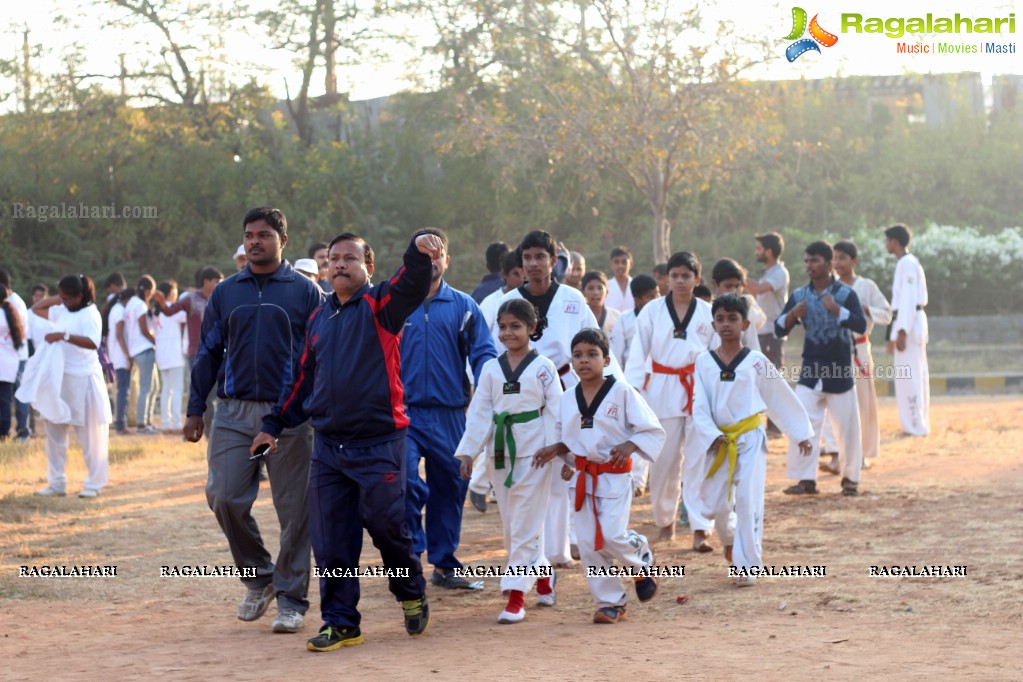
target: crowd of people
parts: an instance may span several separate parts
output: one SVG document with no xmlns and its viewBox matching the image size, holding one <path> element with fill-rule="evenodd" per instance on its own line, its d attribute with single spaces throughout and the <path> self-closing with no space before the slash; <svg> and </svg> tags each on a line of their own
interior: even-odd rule
<svg viewBox="0 0 1023 682">
<path fill-rule="evenodd" d="M 610 250 L 607 273 L 586 267 L 585 259 L 540 229 L 527 233 L 514 248 L 497 241 L 486 249 L 487 273 L 470 295 L 452 288 L 443 278 L 451 260 L 446 233 L 429 227 L 413 233 L 397 273 L 376 283 L 373 247 L 353 232 L 314 244 L 292 265 L 286 258 L 288 219 L 278 209 L 261 206 L 244 215 L 236 272 L 228 278 L 209 265 L 179 298 L 177 282 L 142 275 L 131 290 L 119 273 L 107 277 L 105 302 L 86 275 L 66 275 L 51 296 L 46 284 L 33 287 L 31 308 L 11 289 L 8 272 L 0 269 L 0 438 L 31 436 L 29 403 L 45 423 L 48 485 L 37 495 L 65 495 L 69 427 L 74 425 L 89 471 L 79 496 L 95 498 L 106 483 L 109 424 L 119 434 L 151 435 L 159 385 L 160 426 L 194 443 L 207 436 L 207 498 L 247 587 L 236 617 L 256 621 L 276 602 L 275 633 L 303 629 L 314 554 L 323 626 L 306 648 L 322 652 L 361 643 L 358 571 L 364 528 L 377 546 L 409 635 L 423 634 L 431 621 L 423 562 L 433 565 L 430 582 L 441 589 L 479 589 L 460 574 L 459 543 L 465 502 L 484 513 L 491 495 L 500 511 L 507 565 L 499 586 L 508 598 L 498 623 L 523 621 L 527 594 L 535 589 L 538 607 L 557 605 L 557 572 L 582 561 L 595 605 L 594 622 L 611 624 L 626 618 L 627 591 L 614 566 L 628 569 L 639 602 L 650 600 L 658 590 L 653 547 L 673 542 L 679 525 L 688 525 L 696 552 L 710 552 L 715 534 L 740 586 L 754 585 L 761 564 L 767 440 L 788 437 L 786 495 L 817 495 L 819 472 L 838 476 L 841 495 L 858 496 L 862 473 L 881 454 L 869 332 L 876 325 L 890 325 L 886 340 L 898 367 L 894 386 L 903 431 L 919 437 L 928 433 L 926 282 L 919 262 L 909 251 L 911 232 L 902 224 L 884 230 L 887 248 L 897 259 L 891 306 L 875 283 L 856 274 L 857 246 L 849 241 L 810 243 L 802 255 L 807 283 L 792 290 L 780 233 L 755 234 L 755 258 L 763 269 L 755 278 L 734 258 L 719 259 L 707 273 L 697 255 L 681 250 L 647 274 L 632 275 L 633 256 L 624 245 Z M 280 526 L 278 556 L 267 551 L 252 513 L 264 467 Z M 628 526 L 632 501 L 648 494 L 658 537 L 649 539 Z M 802 363 L 791 377 L 783 361 L 785 339 L 797 325 L 803 328 Z"/>
</svg>

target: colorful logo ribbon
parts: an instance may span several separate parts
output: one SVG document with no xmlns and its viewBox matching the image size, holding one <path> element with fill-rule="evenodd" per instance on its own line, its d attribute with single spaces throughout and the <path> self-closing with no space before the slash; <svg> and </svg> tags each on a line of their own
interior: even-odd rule
<svg viewBox="0 0 1023 682">
<path fill-rule="evenodd" d="M 789 40 L 796 40 L 785 51 L 785 56 L 790 63 L 794 61 L 804 53 L 811 50 L 821 52 L 818 44 L 828 47 L 834 46 L 838 40 L 837 36 L 823 29 L 818 22 L 818 15 L 814 15 L 807 28 L 807 12 L 799 7 L 792 7 L 793 24 L 791 32 L 784 39 Z M 811 38 L 801 38 L 808 27 Z"/>
</svg>

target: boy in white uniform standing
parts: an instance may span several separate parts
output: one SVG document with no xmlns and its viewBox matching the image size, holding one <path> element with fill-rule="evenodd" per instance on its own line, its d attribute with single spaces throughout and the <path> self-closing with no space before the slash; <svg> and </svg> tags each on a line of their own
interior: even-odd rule
<svg viewBox="0 0 1023 682">
<path fill-rule="evenodd" d="M 540 467 L 559 456 L 570 462 L 577 473 L 574 488 L 574 514 L 580 554 L 587 571 L 587 582 L 597 606 L 594 623 L 612 624 L 626 618 L 625 607 L 627 597 L 621 580 L 612 570 L 616 559 L 622 567 L 641 569 L 653 566 L 653 556 L 645 537 L 628 528 L 632 491 L 630 472 L 634 452 L 653 460 L 662 448 L 665 434 L 654 413 L 635 389 L 603 374 L 610 360 L 608 338 L 598 329 L 587 329 L 576 334 L 572 342 L 572 363 L 581 383 L 561 397 L 557 426 L 558 442 L 534 454 L 534 466 Z M 646 576 L 635 579 L 637 597 L 645 603 L 658 591 L 656 578 Z M 561 474 L 571 476 L 571 469 L 565 464 Z"/>
<path fill-rule="evenodd" d="M 894 364 L 896 368 L 905 367 L 909 370 L 901 375 L 898 371 L 893 381 L 902 430 L 909 435 L 924 436 L 929 433 L 929 373 L 926 352 L 928 325 L 924 309 L 928 302 L 925 274 L 918 259 L 908 251 L 912 233 L 904 224 L 897 224 L 885 230 L 886 250 L 898 259 L 893 280 L 892 306 L 894 314 L 888 337 L 888 352 L 894 352 Z"/>
<path fill-rule="evenodd" d="M 607 286 L 608 293 L 605 305 L 609 308 L 623 312 L 633 309 L 635 305 L 634 297 L 631 291 L 632 278 L 629 274 L 633 263 L 631 251 L 626 246 L 617 246 L 610 252 L 610 268 L 612 272 L 612 277 Z"/>
<path fill-rule="evenodd" d="M 651 464 L 650 485 L 654 522 L 660 528 L 659 540 L 670 541 L 674 538 L 680 500 L 684 499 L 691 527 L 694 532 L 693 549 L 703 552 L 712 551 L 706 540 L 713 526 L 699 497 L 699 490 L 707 470 L 706 457 L 685 458 L 683 452 L 686 431 L 691 417 L 694 362 L 700 353 L 718 344 L 713 331 L 710 305 L 693 297 L 693 290 L 700 277 L 701 266 L 696 256 L 688 252 L 679 252 L 671 256 L 667 265 L 671 294 L 661 302 L 646 306 L 637 318 L 637 326 L 626 368 L 626 377 L 631 386 L 640 390 L 646 401 L 653 409 L 666 433 L 664 448 Z"/>
<path fill-rule="evenodd" d="M 476 454 L 484 450 L 488 460 L 487 468 L 498 501 L 510 573 L 501 578 L 501 589 L 510 599 L 497 620 L 503 624 L 517 623 L 525 619 L 524 596 L 536 581 L 536 575 L 519 575 L 517 571 L 535 571 L 551 565 L 543 554 L 541 537 L 551 489 L 551 468 L 534 468 L 530 459 L 537 450 L 556 441 L 556 414 L 563 391 L 553 363 L 529 347 L 529 335 L 535 331 L 537 319 L 535 308 L 523 299 L 514 299 L 503 304 L 498 315 L 499 335 L 508 351 L 484 364 L 478 385 L 468 409 L 465 432 L 455 452 L 460 461 L 462 476 L 470 479 Z M 542 593 L 538 595 L 538 606 L 552 606 L 556 599 L 548 578 L 540 578 Z"/>
<path fill-rule="evenodd" d="M 854 290 L 861 305 L 867 324 L 865 334 L 854 336 L 853 355 L 854 384 L 859 408 L 863 449 L 863 468 L 869 468 L 871 460 L 879 456 L 880 446 L 880 434 L 876 390 L 873 379 L 874 366 L 869 336 L 874 326 L 888 324 L 892 318 L 892 309 L 874 281 L 856 274 L 855 270 L 858 260 L 858 248 L 850 241 L 839 241 L 834 246 L 834 269 L 841 282 Z M 821 468 L 834 474 L 838 473 L 838 446 L 831 420 L 826 418 L 823 429 L 824 451 L 833 455 L 829 463 L 821 462 Z"/>
<path fill-rule="evenodd" d="M 749 575 L 749 569 L 762 566 L 762 541 L 767 449 L 766 433 L 761 423 L 760 413 L 767 412 L 782 431 L 797 444 L 803 457 L 811 454 L 813 429 L 804 408 L 784 378 L 762 353 L 743 346 L 743 334 L 749 327 L 747 298 L 728 292 L 713 302 L 714 328 L 721 341 L 719 349 L 701 354 L 696 361 L 693 427 L 689 435 L 690 452 L 693 457 L 703 453 L 714 460 L 700 493 L 710 507 L 717 531 L 722 540 L 726 557 L 735 567 L 748 569 L 735 579 L 738 586 L 752 585 L 756 579 Z"/>
</svg>

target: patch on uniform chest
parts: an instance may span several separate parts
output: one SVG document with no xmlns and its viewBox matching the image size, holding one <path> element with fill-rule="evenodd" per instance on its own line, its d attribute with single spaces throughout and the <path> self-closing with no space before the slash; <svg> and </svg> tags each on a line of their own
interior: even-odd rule
<svg viewBox="0 0 1023 682">
<path fill-rule="evenodd" d="M 537 378 L 545 388 L 549 386 L 553 379 L 552 375 L 547 368 L 543 368 L 536 374 Z"/>
<path fill-rule="evenodd" d="M 606 407 L 604 412 L 606 416 L 612 419 L 618 419 L 620 412 L 620 408 L 617 404 L 611 403 Z"/>
<path fill-rule="evenodd" d="M 578 302 L 570 301 L 565 303 L 564 313 L 569 314 L 578 314 L 579 310 Z"/>
<path fill-rule="evenodd" d="M 505 395 L 520 394 L 520 384 L 517 380 L 513 382 L 505 382 L 503 385 L 503 394 Z"/>
</svg>

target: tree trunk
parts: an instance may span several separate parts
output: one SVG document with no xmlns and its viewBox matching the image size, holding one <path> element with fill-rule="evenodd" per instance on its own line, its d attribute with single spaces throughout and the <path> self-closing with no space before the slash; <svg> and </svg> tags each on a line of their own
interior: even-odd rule
<svg viewBox="0 0 1023 682">
<path fill-rule="evenodd" d="M 654 207 L 653 233 L 653 248 L 654 264 L 662 263 L 666 263 L 670 255 L 670 234 L 671 226 L 665 217 L 666 211 L 666 207 L 662 204 Z"/>
<path fill-rule="evenodd" d="M 29 30 L 26 28 L 23 33 L 23 55 L 22 88 L 24 113 L 32 113 L 32 74 L 30 60 L 30 56 L 31 52 L 29 40 Z"/>
<path fill-rule="evenodd" d="M 337 47 L 335 32 L 336 18 L 333 0 L 326 0 L 325 9 L 323 13 L 324 35 L 325 86 L 325 95 L 337 95 L 336 51 Z"/>
</svg>

